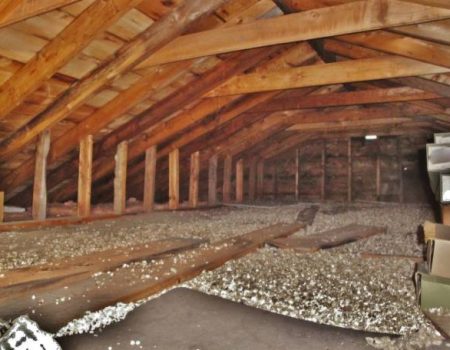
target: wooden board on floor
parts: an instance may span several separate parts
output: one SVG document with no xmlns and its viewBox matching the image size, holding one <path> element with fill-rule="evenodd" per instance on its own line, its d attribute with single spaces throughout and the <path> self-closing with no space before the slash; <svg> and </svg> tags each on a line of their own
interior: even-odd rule
<svg viewBox="0 0 450 350">
<path fill-rule="evenodd" d="M 63 278 L 65 283 L 70 283 L 74 279 L 79 280 L 84 278 L 88 278 L 95 273 L 111 271 L 123 265 L 139 261 L 156 259 L 160 257 L 164 254 L 176 253 L 182 251 L 195 248 L 201 244 L 208 242 L 204 240 L 176 238 L 154 241 L 128 247 L 122 247 L 96 252 L 86 255 L 70 258 L 64 258 L 48 264 L 22 268 L 5 272 L 0 280 L 0 296 L 9 291 L 9 288 L 20 286 L 26 288 L 37 288 L 42 285 L 47 285 L 53 281 L 61 281 Z"/>
<path fill-rule="evenodd" d="M 439 315 L 425 311 L 424 312 L 428 319 L 429 318 L 436 328 L 441 334 L 441 335 L 447 339 L 450 339 L 450 316 L 449 314 L 443 315 Z"/>
<path fill-rule="evenodd" d="M 144 274 L 150 278 L 140 278 L 135 269 L 135 274 L 130 268 L 116 269 L 113 274 L 104 274 L 101 284 L 94 278 L 86 279 L 69 284 L 55 281 L 38 290 L 18 287 L 0 296 L 0 317 L 7 319 L 14 318 L 22 314 L 28 313 L 32 310 L 33 317 L 44 329 L 54 332 L 71 320 L 80 317 L 87 311 L 95 311 L 118 302 L 133 302 L 149 297 L 169 288 L 191 279 L 207 270 L 213 270 L 230 260 L 241 257 L 256 250 L 267 242 L 274 239 L 287 236 L 296 232 L 305 226 L 300 224 L 292 224 L 288 225 L 278 224 L 210 244 L 178 254 L 168 254 L 146 266 Z M 56 301 L 64 300 L 64 305 L 60 305 Z"/>
<path fill-rule="evenodd" d="M 352 224 L 347 226 L 323 232 L 302 237 L 294 237 L 272 240 L 270 244 L 283 249 L 292 249 L 303 252 L 314 252 L 323 249 L 334 247 L 366 238 L 370 237 L 374 235 L 383 234 L 386 232 L 386 227 L 381 227 L 369 226 Z"/>
</svg>

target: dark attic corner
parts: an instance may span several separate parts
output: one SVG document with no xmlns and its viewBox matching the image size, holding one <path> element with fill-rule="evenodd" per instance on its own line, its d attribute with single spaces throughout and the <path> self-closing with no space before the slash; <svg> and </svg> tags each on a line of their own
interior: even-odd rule
<svg viewBox="0 0 450 350">
<path fill-rule="evenodd" d="M 450 349 L 450 0 L 0 0 L 0 350 L 182 349 L 191 350 L 268 349 Z"/>
</svg>

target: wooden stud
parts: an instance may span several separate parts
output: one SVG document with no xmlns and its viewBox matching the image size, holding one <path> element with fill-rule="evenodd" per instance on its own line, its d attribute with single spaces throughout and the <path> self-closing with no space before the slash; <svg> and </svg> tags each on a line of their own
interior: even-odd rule
<svg viewBox="0 0 450 350">
<path fill-rule="evenodd" d="M 326 197 L 326 143 L 324 140 L 322 144 L 321 157 L 321 193 L 320 191 L 321 197 L 321 201 L 324 201 Z"/>
<path fill-rule="evenodd" d="M 403 160 L 401 144 L 401 138 L 397 136 L 397 157 L 398 167 L 399 187 L 399 202 L 402 203 L 404 202 L 404 191 L 403 170 Z"/>
<path fill-rule="evenodd" d="M 179 150 L 175 149 L 169 153 L 169 209 L 179 209 L 179 199 L 180 201 L 179 194 Z"/>
<path fill-rule="evenodd" d="M 127 162 L 128 144 L 125 140 L 118 145 L 117 150 L 115 157 L 115 166 L 114 189 L 114 213 L 119 215 L 124 213 L 126 208 L 126 191 L 127 169 Z"/>
<path fill-rule="evenodd" d="M 244 161 L 243 159 L 239 159 L 236 164 L 236 202 L 241 203 L 243 202 L 244 196 Z"/>
<path fill-rule="evenodd" d="M 381 199 L 381 158 L 379 154 L 378 153 L 376 160 L 376 195 L 377 201 L 380 201 Z"/>
<path fill-rule="evenodd" d="M 77 207 L 79 217 L 86 217 L 90 216 L 91 208 L 91 200 L 92 178 L 93 145 L 93 139 L 92 135 L 88 135 L 80 141 L 79 156 L 78 188 L 78 209 Z"/>
<path fill-rule="evenodd" d="M 298 202 L 300 195 L 299 196 L 300 191 L 300 152 L 299 148 L 296 148 L 295 153 L 295 198 Z"/>
<path fill-rule="evenodd" d="M 145 167 L 144 190 L 144 195 L 143 202 L 144 210 L 149 211 L 154 210 L 155 188 L 156 171 L 157 155 L 157 146 L 155 145 L 146 150 L 145 157 Z"/>
<path fill-rule="evenodd" d="M 51 137 L 50 130 L 46 130 L 39 136 L 36 151 L 35 169 L 34 180 L 33 193 L 32 216 L 34 220 L 46 220 L 47 202 L 47 191 L 46 180 L 47 162 L 47 158 L 50 146 L 50 139 Z"/>
<path fill-rule="evenodd" d="M 273 163 L 272 174 L 272 180 L 273 198 L 276 199 L 278 198 L 278 168 L 276 163 Z"/>
<path fill-rule="evenodd" d="M 230 155 L 226 155 L 224 159 L 223 183 L 223 203 L 227 203 L 231 202 L 231 188 L 232 166 L 232 156 Z"/>
<path fill-rule="evenodd" d="M 256 182 L 257 162 L 255 158 L 250 159 L 249 170 L 248 189 L 249 199 L 250 201 L 254 201 L 256 197 Z"/>
<path fill-rule="evenodd" d="M 190 159 L 190 167 L 189 190 L 189 203 L 190 207 L 195 208 L 198 206 L 199 196 L 199 184 L 200 162 L 200 152 L 198 151 L 191 154 Z"/>
<path fill-rule="evenodd" d="M 352 202 L 352 139 L 350 138 L 348 139 L 347 154 L 347 198 L 348 202 Z"/>
<path fill-rule="evenodd" d="M 208 204 L 212 206 L 217 204 L 217 181 L 218 159 L 218 155 L 216 154 L 209 158 L 208 179 Z"/>
<path fill-rule="evenodd" d="M 259 198 L 263 198 L 264 194 L 264 159 L 263 161 L 262 159 L 258 161 L 257 166 L 257 183 L 256 187 L 257 197 Z"/>
<path fill-rule="evenodd" d="M 0 222 L 3 222 L 4 220 L 4 198 L 5 200 L 4 192 L 2 191 L 0 191 Z"/>
<path fill-rule="evenodd" d="M 445 225 L 450 225 L 450 205 L 441 205 L 441 209 L 442 223 Z"/>
</svg>

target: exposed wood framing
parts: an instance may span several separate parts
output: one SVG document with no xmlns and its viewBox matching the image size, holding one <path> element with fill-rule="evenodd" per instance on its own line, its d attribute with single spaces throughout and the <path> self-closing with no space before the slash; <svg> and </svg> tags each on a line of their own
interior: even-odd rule
<svg viewBox="0 0 450 350">
<path fill-rule="evenodd" d="M 401 1 L 393 0 L 388 1 L 378 0 L 368 0 L 366 1 L 358 1 L 342 5 L 303 12 L 258 21 L 227 28 L 222 28 L 183 36 L 175 40 L 148 60 L 153 64 L 160 64 L 180 60 L 277 44 L 315 39 L 347 33 L 352 33 L 377 29 L 449 18 L 450 10 Z"/>
<path fill-rule="evenodd" d="M 2 191 L 0 191 L 0 222 L 3 222 L 4 220 L 4 197 L 5 199 L 4 192 Z"/>
<path fill-rule="evenodd" d="M 90 216 L 91 208 L 91 200 L 92 178 L 93 144 L 93 139 L 92 135 L 88 135 L 90 136 L 85 137 L 80 141 L 79 156 L 78 186 L 78 209 L 77 207 L 79 217 L 86 217 Z"/>
<path fill-rule="evenodd" d="M 257 162 L 256 158 L 252 157 L 249 162 L 248 192 L 249 199 L 250 201 L 254 201 L 256 197 L 256 182 Z"/>
<path fill-rule="evenodd" d="M 37 144 L 36 151 L 35 168 L 33 192 L 32 214 L 33 220 L 43 220 L 46 218 L 47 206 L 47 184 L 46 180 L 47 172 L 47 158 L 50 146 L 50 139 L 51 135 L 49 130 L 45 130 L 39 137 Z"/>
<path fill-rule="evenodd" d="M 145 157 L 145 168 L 144 191 L 143 204 L 144 210 L 149 211 L 154 210 L 155 192 L 156 171 L 157 157 L 157 146 L 155 145 L 146 150 Z"/>
<path fill-rule="evenodd" d="M 376 160 L 376 197 L 379 202 L 381 199 L 381 159 L 379 154 L 378 153 Z"/>
<path fill-rule="evenodd" d="M 295 150 L 295 199 L 298 201 L 300 197 L 300 150 L 301 149 L 297 148 Z"/>
<path fill-rule="evenodd" d="M 326 198 L 326 141 L 324 140 L 322 144 L 321 157 L 321 181 L 320 190 L 321 188 L 320 195 L 321 201 L 324 201 Z"/>
<path fill-rule="evenodd" d="M 127 173 L 127 163 L 128 143 L 125 141 L 118 145 L 117 150 L 115 157 L 115 163 L 114 186 L 114 213 L 119 215 L 125 213 L 126 203 L 126 195 Z"/>
<path fill-rule="evenodd" d="M 179 170 L 180 172 L 179 163 L 179 149 L 174 149 L 176 150 L 171 151 L 169 155 L 169 209 L 178 209 L 180 202 L 180 189 L 179 176 L 180 178 Z"/>
<path fill-rule="evenodd" d="M 352 156 L 352 141 L 351 137 L 349 137 L 347 143 L 348 141 L 347 150 L 347 198 L 348 202 L 351 202 L 353 197 L 352 188 L 352 180 L 353 182 L 352 175 L 352 161 L 353 163 Z"/>
<path fill-rule="evenodd" d="M 244 161 L 243 159 L 239 159 L 236 163 L 236 191 L 235 198 L 237 203 L 242 203 L 244 199 Z"/>
<path fill-rule="evenodd" d="M 6 26 L 11 24 L 55 9 L 61 7 L 80 1 L 81 0 L 38 0 L 40 1 L 32 0 L 4 0 L 0 8 L 0 27 Z"/>
<path fill-rule="evenodd" d="M 277 90 L 281 90 L 324 85 L 383 79 L 421 75 L 444 73 L 449 73 L 450 69 L 421 62 L 403 57 L 390 56 L 346 61 L 322 65 L 293 68 L 288 70 L 264 74 L 254 73 L 236 76 L 224 84 L 210 92 L 207 96 L 222 96 L 243 94 Z"/>
<path fill-rule="evenodd" d="M 19 130 L 12 136 L 1 143 L 0 157 L 10 156 L 33 139 L 41 132 L 67 117 L 74 109 L 78 107 L 90 96 L 96 91 L 117 76 L 141 62 L 180 34 L 195 21 L 214 10 L 224 2 L 224 0 L 213 0 L 206 2 L 198 0 L 194 0 L 185 3 L 152 25 L 145 31 L 120 49 L 119 53 L 112 59 L 75 84 L 64 94 L 23 128 Z"/>
<path fill-rule="evenodd" d="M 198 206 L 199 198 L 199 185 L 200 163 L 200 152 L 196 151 L 190 155 L 190 166 L 189 189 L 189 203 L 190 207 L 195 208 Z"/>
<path fill-rule="evenodd" d="M 264 160 L 260 159 L 257 163 L 257 173 L 256 192 L 257 198 L 263 198 L 264 194 Z"/>
<path fill-rule="evenodd" d="M 231 201 L 231 192 L 232 186 L 231 182 L 232 172 L 232 156 L 230 155 L 226 155 L 224 159 L 223 176 L 223 202 L 226 203 L 230 203 Z"/>
<path fill-rule="evenodd" d="M 216 154 L 209 158 L 208 179 L 208 203 L 211 207 L 217 203 L 217 185 L 218 159 L 218 155 Z"/>
<path fill-rule="evenodd" d="M 397 139 L 397 153 L 398 171 L 399 191 L 399 202 L 402 203 L 404 202 L 404 189 L 403 168 L 403 157 L 401 143 L 401 139 L 399 136 Z"/>
</svg>

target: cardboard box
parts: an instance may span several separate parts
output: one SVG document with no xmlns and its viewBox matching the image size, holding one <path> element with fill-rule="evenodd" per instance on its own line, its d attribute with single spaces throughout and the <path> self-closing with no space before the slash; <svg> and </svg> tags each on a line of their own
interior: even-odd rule
<svg viewBox="0 0 450 350">
<path fill-rule="evenodd" d="M 450 133 L 438 133 L 434 134 L 434 143 L 437 144 L 450 144 Z"/>
<path fill-rule="evenodd" d="M 441 172 L 450 171 L 450 144 L 426 144 L 427 162 L 427 166 L 428 172 Z"/>
<path fill-rule="evenodd" d="M 427 248 L 427 254 L 428 272 L 434 276 L 438 276 L 450 279 L 450 240 L 433 239 L 428 241 Z M 450 299 L 450 294 L 448 295 L 449 299 Z"/>
<path fill-rule="evenodd" d="M 423 225 L 425 242 L 426 242 L 431 239 L 437 239 L 450 240 L 450 226 L 442 224 L 430 222 L 431 221 L 426 221 Z"/>
<path fill-rule="evenodd" d="M 434 276 L 428 273 L 427 270 L 426 264 L 419 264 L 419 268 L 415 275 L 416 285 L 416 290 L 419 302 L 422 309 L 439 308 L 437 307 L 450 308 L 450 279 L 438 276 Z"/>
</svg>

